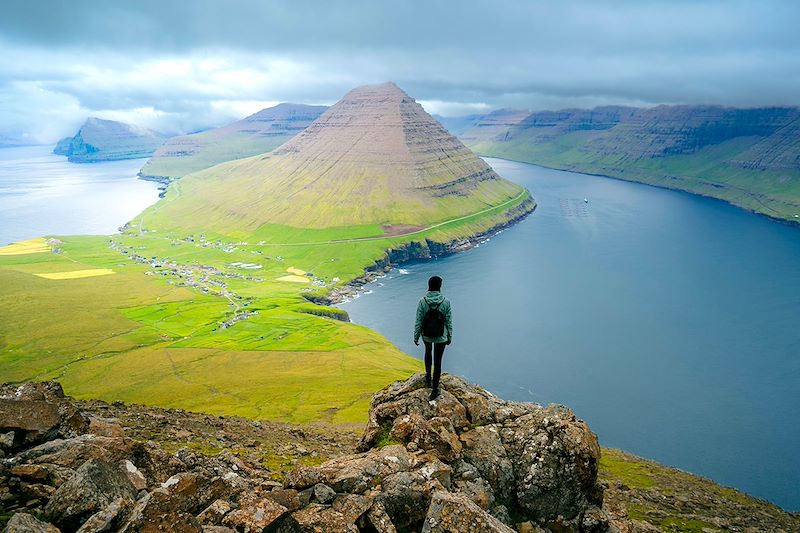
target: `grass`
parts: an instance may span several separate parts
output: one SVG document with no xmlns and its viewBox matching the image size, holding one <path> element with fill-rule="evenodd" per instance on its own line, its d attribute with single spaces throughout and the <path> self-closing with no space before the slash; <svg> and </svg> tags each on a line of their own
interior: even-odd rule
<svg viewBox="0 0 800 533">
<path fill-rule="evenodd" d="M 307 296 L 323 294 L 362 274 L 365 267 L 384 257 L 387 249 L 414 242 L 427 247 L 427 239 L 445 242 L 480 232 L 506 220 L 507 210 L 529 200 L 527 192 L 508 204 L 410 236 L 380 237 L 381 226 L 370 225 L 310 230 L 275 224 L 261 226 L 250 236 L 141 230 L 136 226 L 115 237 L 60 237 L 59 253 L 31 253 L 0 256 L 0 382 L 58 379 L 68 394 L 81 399 L 115 400 L 217 414 L 305 423 L 320 421 L 343 425 L 365 422 L 371 394 L 393 380 L 404 379 L 421 369 L 421 362 L 401 352 L 375 331 L 347 322 L 343 310 L 309 303 Z M 308 283 L 288 283 L 277 280 L 289 271 L 303 273 Z M 115 275 L 50 279 L 67 273 L 107 271 Z M 329 243 L 324 241 L 368 236 L 379 237 L 373 240 Z M 259 269 L 240 268 L 240 264 L 261 265 Z M 403 310 L 386 309 L 399 316 Z"/>
<path fill-rule="evenodd" d="M 475 152 L 485 156 L 496 157 L 532 163 L 558 169 L 608 176 L 673 189 L 678 189 L 723 200 L 740 207 L 776 218 L 796 222 L 800 221 L 800 169 L 758 170 L 737 167 L 727 163 L 754 146 L 756 138 L 740 137 L 702 148 L 693 153 L 655 157 L 632 157 L 625 153 L 593 150 L 592 145 L 602 133 L 577 131 L 544 141 L 522 134 L 507 141 L 476 140 L 469 145 Z"/>
</svg>

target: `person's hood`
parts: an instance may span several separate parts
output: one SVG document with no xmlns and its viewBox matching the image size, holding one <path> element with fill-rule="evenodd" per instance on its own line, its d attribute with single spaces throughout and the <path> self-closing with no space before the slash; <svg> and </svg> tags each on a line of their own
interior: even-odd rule
<svg viewBox="0 0 800 533">
<path fill-rule="evenodd" d="M 430 304 L 436 305 L 444 300 L 444 297 L 440 291 L 428 291 L 424 297 L 426 301 Z"/>
</svg>

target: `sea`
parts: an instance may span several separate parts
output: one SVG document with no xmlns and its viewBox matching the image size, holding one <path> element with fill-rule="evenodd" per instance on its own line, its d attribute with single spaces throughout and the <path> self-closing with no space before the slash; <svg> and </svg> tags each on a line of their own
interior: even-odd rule
<svg viewBox="0 0 800 533">
<path fill-rule="evenodd" d="M 486 159 L 501 175 L 530 189 L 539 205 L 531 216 L 465 253 L 404 265 L 365 287 L 365 294 L 342 305 L 354 321 L 377 330 L 406 352 L 420 358 L 422 349 L 413 345 L 413 321 L 418 300 L 425 292 L 430 275 L 444 277 L 443 291 L 454 308 L 454 338 L 444 355 L 444 370 L 464 377 L 509 400 L 566 404 L 597 433 L 602 446 L 618 448 L 703 476 L 769 500 L 789 510 L 800 510 L 800 230 L 712 199 L 644 185 L 496 159 Z"/>
<path fill-rule="evenodd" d="M 83 164 L 69 163 L 66 157 L 52 154 L 52 146 L 0 148 L 0 246 L 40 236 L 63 235 L 104 235 L 113 233 L 144 209 L 158 200 L 158 184 L 138 179 L 137 174 L 146 159 L 141 159 Z"/>
</svg>

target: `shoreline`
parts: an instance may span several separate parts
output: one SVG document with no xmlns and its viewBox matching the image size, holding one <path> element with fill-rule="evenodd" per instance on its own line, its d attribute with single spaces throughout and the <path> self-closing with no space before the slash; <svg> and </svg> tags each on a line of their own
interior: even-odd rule
<svg viewBox="0 0 800 533">
<path fill-rule="evenodd" d="M 509 211 L 519 210 L 510 219 L 487 230 L 462 239 L 457 239 L 444 243 L 425 238 L 425 247 L 421 242 L 413 241 L 405 243 L 397 248 L 390 248 L 386 250 L 384 257 L 364 269 L 364 274 L 347 282 L 342 286 L 333 288 L 328 294 L 322 297 L 314 297 L 308 298 L 314 303 L 333 306 L 343 303 L 361 295 L 364 290 L 364 286 L 384 276 L 396 267 L 413 261 L 428 260 L 456 254 L 473 248 L 485 242 L 490 238 L 521 221 L 536 210 L 537 204 L 532 195 Z"/>
<path fill-rule="evenodd" d="M 538 167 L 545 169 L 586 175 L 596 177 L 600 177 L 630 183 L 634 183 L 659 189 L 687 194 L 692 196 L 705 198 L 721 202 L 728 205 L 744 211 L 790 227 L 800 228 L 800 218 L 794 220 L 771 215 L 765 212 L 757 211 L 751 208 L 739 205 L 729 200 L 722 198 L 680 188 L 663 185 L 654 184 L 642 181 L 603 174 L 572 169 L 549 166 L 539 163 L 490 155 L 476 154 L 480 157 L 525 164 Z"/>
</svg>

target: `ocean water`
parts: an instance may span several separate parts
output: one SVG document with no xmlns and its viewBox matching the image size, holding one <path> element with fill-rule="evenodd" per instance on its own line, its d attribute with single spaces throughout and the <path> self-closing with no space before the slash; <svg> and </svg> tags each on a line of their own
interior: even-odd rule
<svg viewBox="0 0 800 533">
<path fill-rule="evenodd" d="M 137 179 L 136 175 L 145 160 L 141 159 L 85 164 L 70 164 L 65 157 L 52 154 L 49 146 L 28 147 L 0 149 L 0 246 L 13 242 L 45 235 L 110 234 L 145 208 L 158 200 L 158 184 Z"/>
<path fill-rule="evenodd" d="M 603 446 L 620 448 L 704 476 L 774 502 L 791 511 L 800 509 L 800 230 L 707 198 L 620 181 L 493 159 L 488 162 L 503 176 L 530 188 L 540 205 L 534 214 L 475 249 L 437 260 L 408 264 L 366 287 L 368 293 L 342 306 L 354 321 L 374 328 L 411 355 L 422 356 L 412 341 L 414 311 L 430 275 L 440 275 L 454 309 L 454 341 L 444 355 L 444 370 L 466 377 L 507 399 L 569 405 L 597 433 Z"/>
</svg>

